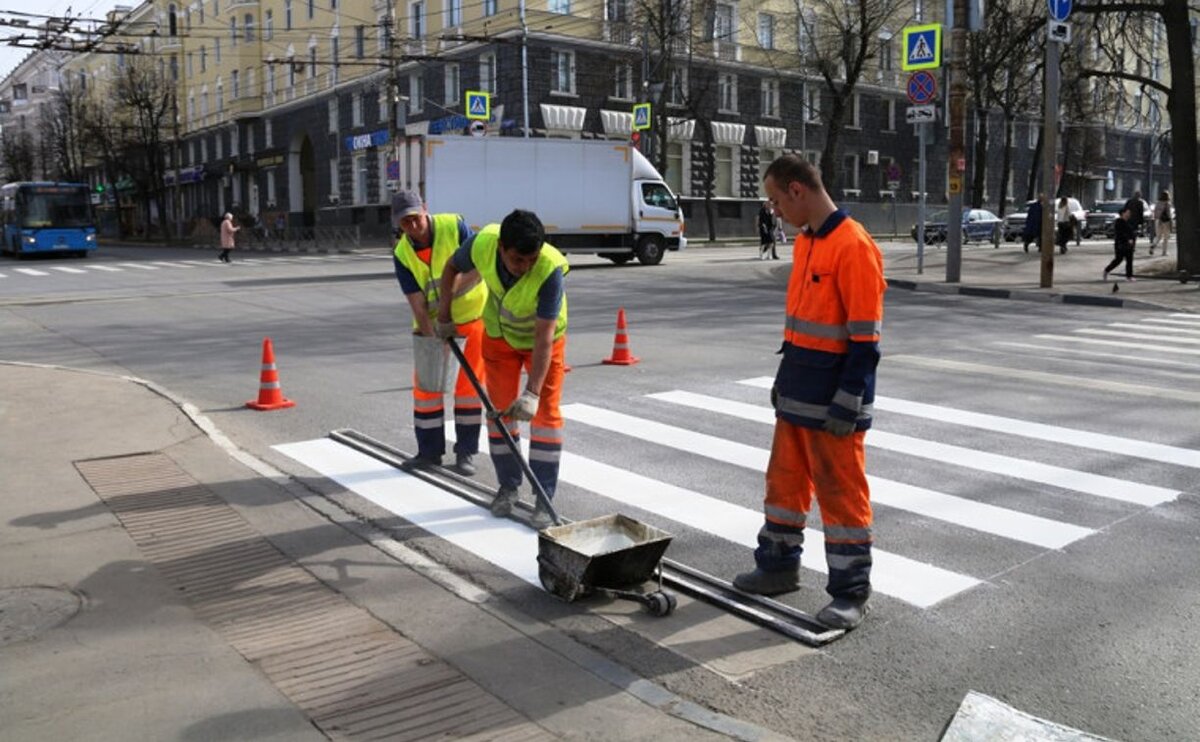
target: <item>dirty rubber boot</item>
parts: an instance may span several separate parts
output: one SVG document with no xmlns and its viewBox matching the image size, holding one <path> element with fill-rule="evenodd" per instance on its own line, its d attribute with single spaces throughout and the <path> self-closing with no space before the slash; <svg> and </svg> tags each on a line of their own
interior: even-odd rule
<svg viewBox="0 0 1200 742">
<path fill-rule="evenodd" d="M 510 515 L 516 502 L 518 501 L 518 493 L 516 489 L 501 487 L 498 492 L 490 507 L 491 514 L 496 517 L 505 517 Z"/>
<path fill-rule="evenodd" d="M 538 498 L 535 508 L 529 520 L 529 525 L 539 531 L 553 525 L 553 519 L 549 511 L 543 504 L 542 500 Z"/>
<path fill-rule="evenodd" d="M 799 586 L 799 570 L 765 571 L 757 567 L 751 571 L 739 574 L 733 579 L 733 585 L 739 590 L 746 593 L 770 596 L 798 590 Z"/>
<path fill-rule="evenodd" d="M 419 453 L 407 462 L 409 467 L 416 468 L 428 468 L 436 466 L 441 466 L 442 462 L 442 456 L 429 454 Z"/>
<path fill-rule="evenodd" d="M 456 462 L 453 468 L 458 473 L 468 477 L 473 476 L 478 472 L 473 462 L 474 454 L 456 454 Z"/>
<path fill-rule="evenodd" d="M 869 612 L 868 598 L 834 598 L 828 605 L 821 609 L 816 616 L 817 621 L 830 628 L 835 629 L 852 630 L 859 625 Z"/>
</svg>

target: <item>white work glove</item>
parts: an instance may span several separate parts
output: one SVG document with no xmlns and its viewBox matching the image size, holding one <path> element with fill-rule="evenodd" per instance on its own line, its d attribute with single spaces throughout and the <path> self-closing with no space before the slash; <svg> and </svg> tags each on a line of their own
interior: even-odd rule
<svg viewBox="0 0 1200 742">
<path fill-rule="evenodd" d="M 528 421 L 532 420 L 536 412 L 539 400 L 539 396 L 526 388 L 518 398 L 501 413 L 503 416 L 510 417 L 514 420 L 519 421 Z"/>
<path fill-rule="evenodd" d="M 852 434 L 855 430 L 855 421 L 848 421 L 833 417 L 827 417 L 823 425 L 823 430 L 837 437 L 844 437 Z"/>
<path fill-rule="evenodd" d="M 443 339 L 448 339 L 458 337 L 458 332 L 457 325 L 452 321 L 443 321 L 439 319 L 436 323 L 435 331 L 437 336 Z"/>
</svg>

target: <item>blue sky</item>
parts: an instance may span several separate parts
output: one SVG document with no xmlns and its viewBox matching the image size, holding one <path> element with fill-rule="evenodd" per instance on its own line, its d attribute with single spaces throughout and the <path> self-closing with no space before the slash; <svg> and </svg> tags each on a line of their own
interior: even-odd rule
<svg viewBox="0 0 1200 742">
<path fill-rule="evenodd" d="M 32 14 L 61 16 L 69 12 L 74 17 L 102 19 L 107 11 L 118 5 L 134 7 L 140 4 L 140 0 L 38 0 L 34 2 L 27 0 L 0 0 L 0 20 L 7 21 L 24 17 L 32 23 L 36 23 L 42 19 L 10 14 L 10 11 Z M 5 77 L 23 60 L 30 50 L 11 46 L 7 44 L 8 39 L 21 34 L 22 30 L 5 25 L 0 27 L 0 73 L 0 79 Z"/>
</svg>

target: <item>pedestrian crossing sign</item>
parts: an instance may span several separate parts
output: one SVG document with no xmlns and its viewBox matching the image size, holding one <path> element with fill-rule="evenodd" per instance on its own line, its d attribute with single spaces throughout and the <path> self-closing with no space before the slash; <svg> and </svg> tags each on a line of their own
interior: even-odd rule
<svg viewBox="0 0 1200 742">
<path fill-rule="evenodd" d="M 487 121 L 491 119 L 490 108 L 490 96 L 487 92 L 479 91 L 466 91 L 466 100 L 465 105 L 466 113 L 466 117 L 471 120 L 480 120 Z"/>
<path fill-rule="evenodd" d="M 632 129 L 635 131 L 648 130 L 651 126 L 651 103 L 636 104 L 633 108 L 633 118 Z"/>
<path fill-rule="evenodd" d="M 926 69 L 935 69 L 941 67 L 941 24 L 931 24 L 904 28 L 902 33 L 903 43 L 903 56 L 901 60 L 901 68 L 905 71 L 912 71 Z"/>
</svg>

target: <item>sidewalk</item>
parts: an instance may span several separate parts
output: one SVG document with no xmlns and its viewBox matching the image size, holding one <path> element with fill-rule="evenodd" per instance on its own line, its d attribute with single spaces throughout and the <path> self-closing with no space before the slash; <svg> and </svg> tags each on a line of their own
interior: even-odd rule
<svg viewBox="0 0 1200 742">
<path fill-rule="evenodd" d="M 304 486 L 233 446 L 190 406 L 145 381 L 57 368 L 0 363 L 0 386 L 9 391 L 0 407 L 7 445 L 0 448 L 0 656 L 0 740 L 86 739 L 297 740 L 337 738 L 612 739 L 780 739 L 770 731 L 711 712 L 644 680 L 501 599 L 444 588 L 393 556 L 409 549 L 377 534 Z"/>
</svg>

